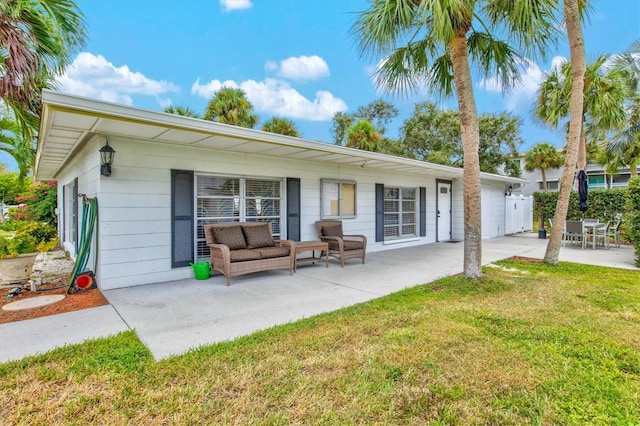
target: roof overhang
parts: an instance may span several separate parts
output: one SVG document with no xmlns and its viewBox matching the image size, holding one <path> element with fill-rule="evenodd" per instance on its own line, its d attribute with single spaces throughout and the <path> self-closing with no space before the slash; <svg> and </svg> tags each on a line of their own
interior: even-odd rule
<svg viewBox="0 0 640 426">
<path fill-rule="evenodd" d="M 209 149 L 335 164 L 450 179 L 462 178 L 463 169 L 415 160 L 281 135 L 161 112 L 151 111 L 52 91 L 44 90 L 42 94 L 42 109 L 34 175 L 38 180 L 55 179 L 82 146 L 95 135 L 123 137 L 179 146 L 189 146 Z M 481 179 L 506 183 L 526 181 L 521 179 L 481 172 Z"/>
</svg>

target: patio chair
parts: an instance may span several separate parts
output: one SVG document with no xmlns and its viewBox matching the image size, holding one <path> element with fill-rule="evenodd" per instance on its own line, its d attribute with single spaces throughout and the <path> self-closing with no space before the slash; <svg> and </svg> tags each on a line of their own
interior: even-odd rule
<svg viewBox="0 0 640 426">
<path fill-rule="evenodd" d="M 563 247 L 568 240 L 571 243 L 580 242 L 583 250 L 585 247 L 585 238 L 584 223 L 581 221 L 567 220 L 565 225 L 565 229 L 563 241 Z"/>
<path fill-rule="evenodd" d="M 594 228 L 592 238 L 594 238 L 594 249 L 600 239 L 602 240 L 602 244 L 605 248 L 609 249 L 609 239 L 608 234 L 609 236 L 610 221 L 608 221 L 604 227 Z"/>
<path fill-rule="evenodd" d="M 329 255 L 339 260 L 342 268 L 344 265 L 344 261 L 352 259 L 361 259 L 363 265 L 365 262 L 367 239 L 365 235 L 343 235 L 342 222 L 337 220 L 322 220 L 315 222 L 317 234 L 319 239 L 329 244 Z"/>
<path fill-rule="evenodd" d="M 618 219 L 615 226 L 609 228 L 608 231 L 607 237 L 607 241 L 611 238 L 613 238 L 615 246 L 620 248 L 620 229 L 622 221 L 621 219 Z"/>
</svg>

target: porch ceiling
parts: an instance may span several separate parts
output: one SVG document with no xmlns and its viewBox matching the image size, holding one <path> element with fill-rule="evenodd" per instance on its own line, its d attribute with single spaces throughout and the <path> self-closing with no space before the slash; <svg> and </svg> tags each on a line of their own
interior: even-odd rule
<svg viewBox="0 0 640 426">
<path fill-rule="evenodd" d="M 462 169 L 413 160 L 280 135 L 160 112 L 156 112 L 44 90 L 42 98 L 42 115 L 36 157 L 35 175 L 38 180 L 56 179 L 58 174 L 75 153 L 94 135 L 114 136 L 155 141 L 159 143 L 180 146 L 194 146 L 231 152 L 246 153 L 283 158 L 287 158 L 384 170 L 450 179 L 462 178 Z M 505 182 L 523 182 L 519 179 L 482 173 L 483 179 Z"/>
</svg>

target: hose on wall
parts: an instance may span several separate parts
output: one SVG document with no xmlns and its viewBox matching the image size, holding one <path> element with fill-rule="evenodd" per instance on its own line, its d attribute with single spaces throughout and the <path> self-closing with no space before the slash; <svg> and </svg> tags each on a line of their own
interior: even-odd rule
<svg viewBox="0 0 640 426">
<path fill-rule="evenodd" d="M 78 194 L 78 196 L 83 198 L 82 221 L 80 231 L 80 237 L 76 259 L 74 266 L 71 272 L 67 293 L 71 293 L 74 287 L 75 281 L 79 274 L 85 271 L 91 252 L 92 243 L 95 241 L 95 246 L 96 252 L 94 258 L 94 267 L 93 272 L 96 272 L 98 260 L 98 233 L 96 226 L 98 219 L 98 203 L 97 198 L 89 198 L 84 194 Z"/>
</svg>

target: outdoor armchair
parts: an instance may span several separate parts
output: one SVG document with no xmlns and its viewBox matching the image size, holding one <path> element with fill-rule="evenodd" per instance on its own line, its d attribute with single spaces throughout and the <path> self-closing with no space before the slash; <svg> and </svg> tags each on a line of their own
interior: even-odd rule
<svg viewBox="0 0 640 426">
<path fill-rule="evenodd" d="M 329 255 L 339 260 L 343 268 L 344 262 L 350 259 L 361 259 L 364 265 L 365 261 L 367 238 L 363 235 L 343 235 L 342 222 L 335 220 L 323 220 L 315 222 L 317 234 L 319 239 L 329 244 Z"/>
</svg>

